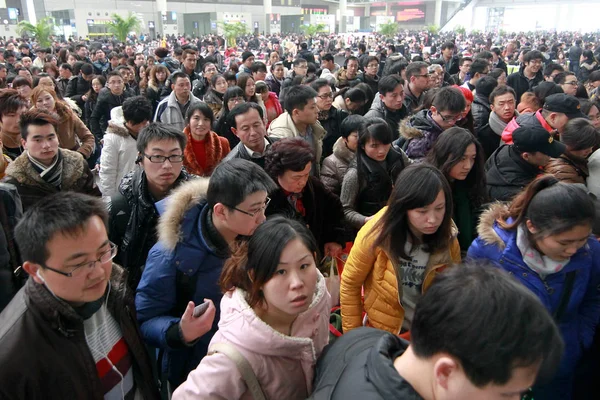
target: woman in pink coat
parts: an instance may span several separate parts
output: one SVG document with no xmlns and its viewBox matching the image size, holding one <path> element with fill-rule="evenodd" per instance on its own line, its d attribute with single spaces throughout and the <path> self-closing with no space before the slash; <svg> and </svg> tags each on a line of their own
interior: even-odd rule
<svg viewBox="0 0 600 400">
<path fill-rule="evenodd" d="M 220 282 L 225 294 L 221 302 L 221 316 L 218 330 L 210 344 L 209 353 L 181 386 L 173 394 L 173 400 L 194 399 L 254 399 L 235 363 L 223 352 L 210 353 L 215 344 L 229 344 L 249 362 L 266 399 L 305 399 L 311 394 L 314 369 L 317 359 L 328 341 L 328 331 L 330 300 L 323 277 L 316 267 L 317 244 L 310 231 L 301 223 L 280 217 L 274 217 L 258 227 L 246 245 L 237 250 L 224 266 Z"/>
</svg>

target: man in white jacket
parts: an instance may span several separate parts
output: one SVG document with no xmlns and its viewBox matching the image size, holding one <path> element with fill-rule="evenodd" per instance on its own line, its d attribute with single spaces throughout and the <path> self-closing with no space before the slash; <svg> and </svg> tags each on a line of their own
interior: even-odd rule
<svg viewBox="0 0 600 400">
<path fill-rule="evenodd" d="M 136 142 L 137 136 L 140 130 L 149 124 L 152 118 L 152 106 L 149 100 L 143 96 L 137 96 L 126 99 L 121 107 L 111 109 L 111 119 L 103 139 L 104 143 L 100 161 L 100 187 L 103 197 L 109 197 L 118 193 L 118 188 L 123 176 L 133 169 L 137 155 Z"/>
</svg>

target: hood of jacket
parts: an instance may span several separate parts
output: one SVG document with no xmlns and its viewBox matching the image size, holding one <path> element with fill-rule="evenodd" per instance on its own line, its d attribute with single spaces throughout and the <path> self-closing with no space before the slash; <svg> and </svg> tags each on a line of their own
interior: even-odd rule
<svg viewBox="0 0 600 400">
<path fill-rule="evenodd" d="M 275 330 L 260 319 L 249 305 L 245 299 L 245 292 L 238 288 L 225 294 L 221 301 L 221 318 L 219 322 L 219 332 L 222 337 L 231 343 L 250 352 L 254 352 L 269 356 L 284 356 L 310 362 L 318 359 L 320 349 L 316 349 L 313 340 L 323 342 L 323 337 L 328 335 L 328 331 L 325 326 L 318 326 L 328 320 L 330 296 L 326 289 L 324 277 L 319 272 L 317 283 L 311 304 L 308 309 L 299 315 L 293 323 L 290 337 Z M 327 315 L 327 319 L 322 318 Z"/>
<path fill-rule="evenodd" d="M 177 244 L 182 238 L 181 236 L 182 228 L 187 211 L 205 199 L 209 183 L 209 178 L 197 178 L 183 184 L 172 192 L 170 196 L 156 204 L 158 210 L 161 215 L 159 221 L 157 228 L 159 240 L 168 250 L 174 250 Z"/>
<path fill-rule="evenodd" d="M 12 177 L 20 184 L 30 186 L 36 186 L 45 187 L 49 185 L 42 179 L 40 175 L 33 167 L 26 153 L 16 158 L 13 162 L 9 164 L 6 170 L 6 175 Z M 64 191 L 74 187 L 84 172 L 83 165 L 87 164 L 84 160 L 81 154 L 74 151 L 59 148 L 63 158 L 63 168 L 61 182 L 61 186 Z"/>
<path fill-rule="evenodd" d="M 399 128 L 399 132 L 402 137 L 409 139 L 421 138 L 425 134 L 422 132 L 435 131 L 440 129 L 428 115 L 429 110 L 422 110 L 400 122 Z"/>
<path fill-rule="evenodd" d="M 356 157 L 356 153 L 352 152 L 347 146 L 343 138 L 341 137 L 336 140 L 336 141 L 333 147 L 333 154 L 339 159 L 348 164 Z"/>
<path fill-rule="evenodd" d="M 500 237 L 496 230 L 494 229 L 494 225 L 497 220 L 507 213 L 509 207 L 508 203 L 502 202 L 495 202 L 490 205 L 480 216 L 479 222 L 477 226 L 477 231 L 480 238 L 485 244 L 498 246 L 497 247 L 502 250 L 506 247 L 506 241 Z"/>
<path fill-rule="evenodd" d="M 110 133 L 126 138 L 130 136 L 129 130 L 125 127 L 124 123 L 118 120 L 113 120 L 111 119 L 108 123 L 108 128 L 107 126 L 106 133 Z"/>
</svg>

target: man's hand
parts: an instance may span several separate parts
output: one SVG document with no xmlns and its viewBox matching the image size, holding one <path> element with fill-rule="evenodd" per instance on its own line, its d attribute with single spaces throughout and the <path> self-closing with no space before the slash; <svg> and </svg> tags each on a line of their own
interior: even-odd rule
<svg viewBox="0 0 600 400">
<path fill-rule="evenodd" d="M 193 312 L 195 307 L 194 302 L 190 301 L 187 306 L 181 319 L 180 324 L 181 332 L 184 340 L 187 344 L 193 342 L 205 334 L 210 331 L 214 320 L 216 309 L 213 303 L 210 299 L 203 299 L 210 303 L 208 308 L 204 314 L 197 318 L 193 318 Z"/>
</svg>

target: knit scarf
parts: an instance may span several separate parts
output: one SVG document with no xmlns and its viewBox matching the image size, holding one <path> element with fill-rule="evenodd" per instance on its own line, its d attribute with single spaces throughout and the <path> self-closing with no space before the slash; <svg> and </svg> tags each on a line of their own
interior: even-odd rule
<svg viewBox="0 0 600 400">
<path fill-rule="evenodd" d="M 329 111 L 331 110 L 322 110 L 318 112 L 318 120 L 320 121 L 324 121 L 328 119 L 329 117 Z"/>
<path fill-rule="evenodd" d="M 505 123 L 495 112 L 491 112 L 490 114 L 489 123 L 491 129 L 499 136 L 501 136 L 508 123 Z"/>
<path fill-rule="evenodd" d="M 60 188 L 62 181 L 62 175 L 63 167 L 62 158 L 63 160 L 62 154 L 59 150 L 52 164 L 48 167 L 45 166 L 37 160 L 31 156 L 29 152 L 27 152 L 27 156 L 33 167 L 40 175 L 40 176 L 45 182 L 58 188 Z"/>
<path fill-rule="evenodd" d="M 211 131 L 205 137 L 206 164 L 206 169 L 202 168 L 197 161 L 194 151 L 192 141 L 192 137 L 189 126 L 185 126 L 184 132 L 187 137 L 186 147 L 184 151 L 184 165 L 188 172 L 200 176 L 210 176 L 218 163 L 225 157 L 228 152 L 222 146 L 218 135 Z"/>
<path fill-rule="evenodd" d="M 560 272 L 569 262 L 571 258 L 561 261 L 556 261 L 544 255 L 540 254 L 537 250 L 532 247 L 528 237 L 527 230 L 524 224 L 521 224 L 517 229 L 516 244 L 522 255 L 525 264 L 543 278 L 551 274 Z"/>
</svg>

